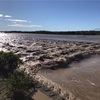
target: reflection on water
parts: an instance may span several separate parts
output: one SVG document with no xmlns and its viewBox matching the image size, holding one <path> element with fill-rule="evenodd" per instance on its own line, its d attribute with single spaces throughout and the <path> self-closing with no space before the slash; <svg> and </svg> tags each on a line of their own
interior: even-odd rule
<svg viewBox="0 0 100 100">
<path fill-rule="evenodd" d="M 66 69 L 52 70 L 45 70 L 40 72 L 40 74 L 41 74 L 47 78 L 61 85 L 63 86 L 61 87 L 67 88 L 65 89 L 69 91 L 76 97 L 81 99 L 78 100 L 100 100 L 100 56 L 96 55 L 97 56 L 91 56 L 93 57 L 84 60 L 80 62 L 75 62 L 70 65 L 70 68 Z M 77 100 L 76 98 L 75 100 Z"/>
<path fill-rule="evenodd" d="M 0 43 L 4 43 L 7 37 L 5 36 L 8 36 L 4 33 L 0 33 Z"/>
<path fill-rule="evenodd" d="M 34 96 L 33 97 L 34 100 L 53 100 L 45 94 L 39 90 L 38 90 Z"/>
<path fill-rule="evenodd" d="M 47 34 L 49 35 L 43 34 L 26 34 L 22 33 L 24 34 L 20 33 L 18 34 L 17 32 L 16 34 L 12 33 L 7 34 L 5 33 L 0 33 L 0 42 L 4 42 L 2 43 L 7 42 L 5 43 L 10 42 L 15 40 L 19 40 L 17 41 L 22 40 L 28 40 L 33 41 L 35 39 L 40 39 L 55 40 L 69 41 L 73 41 L 86 42 L 94 42 L 98 43 L 99 42 L 100 44 L 100 36 L 96 36 L 90 35 L 89 36 L 85 35 L 51 35 Z"/>
</svg>

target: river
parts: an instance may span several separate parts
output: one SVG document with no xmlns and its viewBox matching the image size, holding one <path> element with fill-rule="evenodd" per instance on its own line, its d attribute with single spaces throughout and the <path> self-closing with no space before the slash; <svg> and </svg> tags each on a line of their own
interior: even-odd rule
<svg viewBox="0 0 100 100">
<path fill-rule="evenodd" d="M 67 69 L 63 68 L 65 69 L 51 70 L 50 69 L 42 70 L 40 73 L 40 75 L 42 75 L 48 79 L 52 80 L 52 81 L 57 83 L 59 84 L 70 93 L 72 93 L 74 97 L 74 100 L 100 100 L 100 77 L 99 79 L 100 75 L 100 56 L 96 55 L 94 56 L 90 56 L 92 57 L 83 60 L 79 62 L 72 62 L 74 63 L 70 64 L 70 68 Z"/>
<path fill-rule="evenodd" d="M 49 66 L 55 65 L 55 66 L 60 62 L 64 63 L 64 61 L 68 62 L 66 61 L 70 58 L 74 59 L 73 58 L 73 57 L 81 54 L 81 55 L 85 53 L 86 54 L 92 54 L 97 52 L 100 54 L 100 44 L 99 46 L 100 40 L 100 36 L 96 36 L 88 35 L 90 36 L 84 35 L 56 35 L 36 34 L 28 34 L 16 33 L 18 34 L 12 33 L 0 33 L 0 51 L 5 51 L 6 49 L 13 52 L 17 54 L 20 54 L 22 58 L 23 58 L 27 66 L 29 63 L 30 68 L 26 66 L 23 66 L 28 70 L 25 72 L 30 73 L 35 70 L 33 70 L 33 66 L 42 65 L 46 67 L 47 69 L 43 70 L 40 71 L 39 75 L 42 76 L 46 77 L 47 79 L 59 84 L 65 89 L 73 94 L 76 99 L 72 99 L 75 100 L 100 100 L 100 75 L 100 55 L 96 55 L 90 57 L 92 58 L 81 60 L 83 61 L 77 62 L 72 62 L 72 64 L 68 65 L 71 67 L 64 68 L 66 69 L 61 68 L 57 70 L 52 70 L 48 69 L 48 67 Z M 38 91 L 36 95 L 35 94 L 35 99 L 38 100 L 38 95 L 42 95 L 44 99 L 45 100 L 48 98 L 49 99 L 48 100 L 52 98 L 49 98 L 45 95 Z"/>
<path fill-rule="evenodd" d="M 42 40 L 40 39 L 44 40 L 42 39 L 47 40 L 53 40 L 68 41 L 72 41 L 85 42 L 89 42 L 100 43 L 100 36 L 94 35 L 88 35 L 90 36 L 86 35 L 53 35 L 39 34 L 26 34 L 22 33 L 24 34 L 20 33 L 7 33 L 9 34 L 5 33 L 0 33 L 0 42 L 10 42 L 17 39 L 18 40 L 30 40 L 31 41 L 37 39 Z"/>
</svg>

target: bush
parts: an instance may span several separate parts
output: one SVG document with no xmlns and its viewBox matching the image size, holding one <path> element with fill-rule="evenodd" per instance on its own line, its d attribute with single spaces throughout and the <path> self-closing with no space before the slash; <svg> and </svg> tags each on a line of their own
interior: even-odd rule
<svg viewBox="0 0 100 100">
<path fill-rule="evenodd" d="M 34 87 L 34 83 L 32 79 L 32 78 L 27 75 L 24 74 L 24 72 L 16 72 L 12 74 L 9 74 L 7 81 L 8 80 L 7 82 L 10 87 L 8 88 L 12 91 L 21 91 L 26 90 L 32 87 L 33 85 Z"/>
<path fill-rule="evenodd" d="M 7 87 L 7 88 L 9 92 L 8 91 L 8 96 L 10 96 L 11 100 L 32 100 L 31 95 L 32 94 L 35 92 L 35 88 L 34 81 L 29 76 L 24 74 L 24 72 L 18 72 L 15 70 L 19 65 L 21 63 L 21 59 L 20 61 L 19 56 L 14 54 L 15 53 L 9 52 L 7 53 L 2 51 L 0 53 L 0 74 L 7 77 L 4 77 L 7 79 L 5 79 Z M 30 89 L 34 91 L 32 91 L 30 93 Z"/>
<path fill-rule="evenodd" d="M 31 97 L 30 95 L 32 94 L 28 91 L 33 88 L 32 95 L 34 93 L 35 89 L 34 81 L 31 79 L 33 78 L 31 78 L 27 75 L 24 74 L 24 72 L 15 72 L 17 73 L 9 74 L 9 76 L 7 80 L 7 84 L 8 90 L 9 90 L 12 95 L 13 93 L 13 98 L 17 98 L 15 99 L 17 100 L 18 97 L 18 100 L 24 100 L 24 98 Z M 29 98 L 28 100 L 30 100 Z"/>
<path fill-rule="evenodd" d="M 14 54 L 15 53 L 9 52 L 7 53 L 2 51 L 0 53 L 0 73 L 4 75 L 8 74 L 10 72 L 11 73 L 17 68 L 21 61 L 19 58 L 19 56 Z"/>
</svg>

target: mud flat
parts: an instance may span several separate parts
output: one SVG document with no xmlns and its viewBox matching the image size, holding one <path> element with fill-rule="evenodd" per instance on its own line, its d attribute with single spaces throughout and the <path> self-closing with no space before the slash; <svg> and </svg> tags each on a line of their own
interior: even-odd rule
<svg viewBox="0 0 100 100">
<path fill-rule="evenodd" d="M 15 53 L 20 55 L 24 63 L 20 67 L 19 69 L 24 71 L 38 81 L 47 87 L 51 90 L 60 95 L 60 96 L 65 98 L 66 100 L 100 100 L 99 94 L 100 92 L 99 78 L 100 76 L 99 71 L 100 64 L 98 60 L 100 59 L 100 44 L 98 43 L 89 43 L 77 42 L 73 42 L 50 40 L 37 40 L 31 41 L 19 40 L 13 40 L 12 42 L 8 43 L 3 43 L 2 48 L 3 50 L 5 47 L 6 51 L 11 51 Z M 90 92 L 90 90 L 92 91 L 94 92 Z M 96 56 L 91 56 L 94 55 Z M 85 60 L 86 58 L 86 62 Z"/>
</svg>

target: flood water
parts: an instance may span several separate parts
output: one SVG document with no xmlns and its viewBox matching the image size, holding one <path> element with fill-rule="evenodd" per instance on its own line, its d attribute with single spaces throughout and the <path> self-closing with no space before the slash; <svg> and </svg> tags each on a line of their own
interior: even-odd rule
<svg viewBox="0 0 100 100">
<path fill-rule="evenodd" d="M 47 69 L 49 70 L 42 70 L 39 74 L 44 76 L 49 79 L 59 84 L 74 95 L 76 98 L 80 98 L 74 100 L 100 100 L 100 57 L 99 55 L 95 55 L 88 59 L 84 59 L 83 61 L 78 62 L 74 62 L 71 64 L 70 64 L 69 68 L 63 69 L 53 70 Z M 26 42 L 29 43 L 35 43 L 37 41 L 41 42 L 43 40 L 53 40 L 57 42 L 58 40 L 63 41 L 72 41 L 85 42 L 89 42 L 100 43 L 100 36 L 92 36 L 74 35 L 53 35 L 35 34 L 17 34 L 9 33 L 11 34 L 0 33 L 0 52 L 2 49 L 2 47 L 4 43 L 8 43 L 12 46 L 14 45 L 15 50 L 17 45 L 22 45 L 26 46 Z M 50 98 L 40 91 L 38 91 L 35 96 L 35 100 L 47 100 L 52 99 Z M 39 45 L 38 43 L 37 45 Z M 33 44 L 32 46 L 34 46 Z"/>
<path fill-rule="evenodd" d="M 34 100 L 53 100 L 45 94 L 39 90 L 38 90 L 33 97 Z"/>
<path fill-rule="evenodd" d="M 75 98 L 80 98 L 78 99 L 73 99 L 76 100 L 100 100 L 100 56 L 96 55 L 94 56 L 92 56 L 92 57 L 79 62 L 75 62 L 70 65 L 70 68 L 54 70 L 43 70 L 39 73 L 52 81 L 55 82 L 63 86 L 64 88 L 75 96 Z"/>
<path fill-rule="evenodd" d="M 17 39 L 18 41 L 21 40 L 28 40 L 32 41 L 36 39 L 39 39 L 40 41 L 40 39 L 53 40 L 70 41 L 74 41 L 85 42 L 91 42 L 100 43 L 100 36 L 90 35 L 89 36 L 85 35 L 53 35 L 39 34 L 26 34 L 22 33 L 24 34 L 20 33 L 15 33 L 17 34 L 13 33 L 9 33 L 9 34 L 4 33 L 0 33 L 0 42 L 10 42 Z"/>
</svg>

